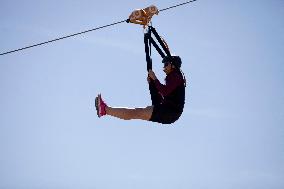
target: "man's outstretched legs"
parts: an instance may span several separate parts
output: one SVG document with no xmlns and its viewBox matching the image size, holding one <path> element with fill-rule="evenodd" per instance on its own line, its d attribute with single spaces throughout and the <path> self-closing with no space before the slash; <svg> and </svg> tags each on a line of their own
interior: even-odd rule
<svg viewBox="0 0 284 189">
<path fill-rule="evenodd" d="M 132 108 L 134 109 L 128 108 L 116 108 L 107 106 L 105 102 L 102 100 L 101 95 L 98 95 L 98 97 L 96 97 L 96 106 L 98 117 L 105 116 L 103 115 L 108 115 L 122 119 L 127 120 L 133 119 L 150 120 L 153 110 L 153 106 L 149 106 L 145 108 Z"/>
</svg>

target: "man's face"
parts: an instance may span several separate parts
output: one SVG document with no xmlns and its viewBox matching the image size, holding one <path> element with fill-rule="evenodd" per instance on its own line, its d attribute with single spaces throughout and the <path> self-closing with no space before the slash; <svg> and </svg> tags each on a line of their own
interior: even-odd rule
<svg viewBox="0 0 284 189">
<path fill-rule="evenodd" d="M 170 62 L 166 62 L 164 63 L 164 67 L 163 71 L 168 75 L 173 69 L 173 67 L 171 63 Z"/>
</svg>

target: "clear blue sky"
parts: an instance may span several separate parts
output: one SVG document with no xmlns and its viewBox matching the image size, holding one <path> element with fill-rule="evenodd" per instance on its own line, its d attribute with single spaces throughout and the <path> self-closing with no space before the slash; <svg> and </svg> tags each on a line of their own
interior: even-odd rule
<svg viewBox="0 0 284 189">
<path fill-rule="evenodd" d="M 100 91 L 107 103 L 112 106 L 141 107 L 151 104 L 146 78 L 146 66 L 143 39 L 143 29 L 139 26 L 125 23 L 77 37 L 60 41 L 47 45 L 0 57 L 0 189 L 70 188 L 125 189 L 245 189 L 284 189 L 284 0 L 240 0 L 236 1 L 218 0 L 198 0 L 197 2 L 162 13 L 153 19 L 153 24 L 167 41 L 172 51 L 183 58 L 183 68 L 188 80 L 186 91 L 186 103 L 183 115 L 177 122 L 170 126 L 137 120 L 125 121 L 110 117 L 97 118 L 94 106 L 94 98 Z M 160 8 L 164 8 L 182 2 L 166 0 L 148 1 L 125 0 L 117 1 L 91 1 L 85 0 L 75 1 L 1 0 L 0 5 L 0 51 L 2 52 L 44 41 L 125 19 L 134 9 L 154 4 Z M 159 57 L 154 55 L 154 69 L 161 80 L 165 77 Z"/>
</svg>

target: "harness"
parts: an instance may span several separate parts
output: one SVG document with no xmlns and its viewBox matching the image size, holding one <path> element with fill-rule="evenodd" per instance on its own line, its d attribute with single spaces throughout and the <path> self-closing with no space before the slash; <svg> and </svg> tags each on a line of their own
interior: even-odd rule
<svg viewBox="0 0 284 189">
<path fill-rule="evenodd" d="M 151 49 L 152 44 L 163 59 L 166 56 L 171 57 L 171 54 L 168 47 L 166 43 L 159 35 L 154 27 L 150 26 L 148 26 L 148 31 L 144 34 L 144 38 L 145 50 L 146 56 L 147 68 L 148 72 L 151 68 L 152 70 L 152 66 Z M 161 49 L 154 39 L 153 38 L 151 34 L 153 34 L 156 38 L 156 39 L 160 45 L 162 47 L 163 51 Z"/>
<path fill-rule="evenodd" d="M 145 48 L 147 67 L 147 71 L 148 71 L 153 68 L 152 67 L 151 50 L 151 48 L 152 44 L 163 59 L 166 55 L 167 56 L 171 59 L 172 56 L 166 43 L 160 36 L 157 32 L 155 28 L 150 25 L 152 17 L 155 15 L 158 15 L 159 11 L 157 7 L 153 5 L 150 6 L 143 9 L 138 9 L 132 12 L 128 19 L 127 20 L 128 23 L 132 23 L 142 25 L 143 25 L 144 30 L 147 26 L 147 30 L 148 29 L 146 33 L 144 33 L 144 38 Z M 151 34 L 153 34 L 160 45 L 164 51 L 164 53 L 153 38 Z"/>
</svg>

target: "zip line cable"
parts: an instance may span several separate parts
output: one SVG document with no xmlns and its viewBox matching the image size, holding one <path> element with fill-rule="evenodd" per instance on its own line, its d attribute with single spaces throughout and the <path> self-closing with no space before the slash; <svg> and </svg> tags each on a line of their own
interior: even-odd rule
<svg viewBox="0 0 284 189">
<path fill-rule="evenodd" d="M 68 38 L 83 34 L 97 30 L 101 29 L 115 25 L 123 23 L 128 21 L 128 19 L 124 20 L 116 22 L 102 26 L 95 28 L 80 32 L 76 33 L 61 37 L 57 38 L 47 41 L 32 45 L 17 49 L 1 53 L 0 52 L 1 57 L 3 55 L 10 54 L 15 52 L 20 51 L 31 48 L 43 45 L 57 41 Z M 165 11 L 170 9 L 175 8 L 179 6 L 182 6 L 186 4 L 191 3 L 198 0 L 193 0 L 189 1 L 179 4 L 169 7 L 159 10 L 159 12 Z"/>
<path fill-rule="evenodd" d="M 85 33 L 97 30 L 107 27 L 114 25 L 119 24 L 126 21 L 127 20 L 123 20 L 123 21 L 116 22 L 111 24 L 106 25 L 92 29 L 77 33 L 73 34 L 58 38 L 44 42 L 28 46 L 14 50 L 2 53 L 0 55 L 4 55 L 12 53 L 19 51 L 26 50 L 24 49 L 32 48 L 38 46 L 44 45 L 45 44 L 50 43 L 64 39 L 76 36 L 76 35 L 80 35 Z"/>
<path fill-rule="evenodd" d="M 169 9 L 176 8 L 176 7 L 185 5 L 189 3 L 191 3 L 195 1 L 198 1 L 196 0 L 193 0 L 189 1 L 179 4 L 166 8 L 159 10 L 159 12 L 165 11 Z"/>
</svg>

